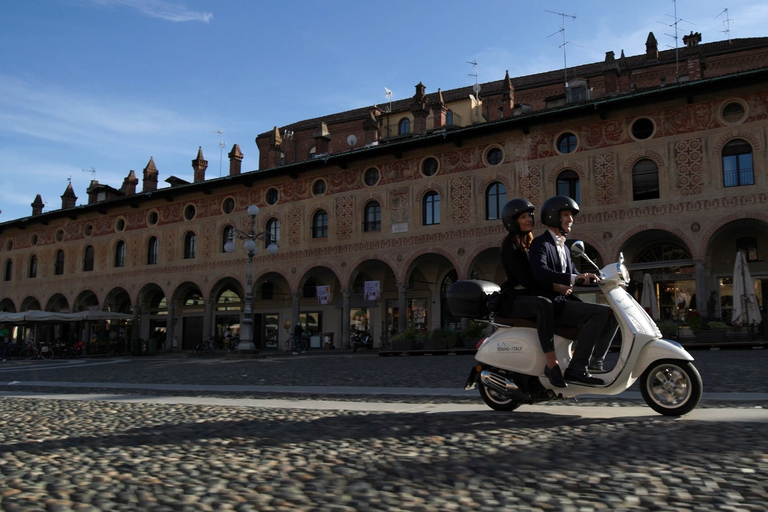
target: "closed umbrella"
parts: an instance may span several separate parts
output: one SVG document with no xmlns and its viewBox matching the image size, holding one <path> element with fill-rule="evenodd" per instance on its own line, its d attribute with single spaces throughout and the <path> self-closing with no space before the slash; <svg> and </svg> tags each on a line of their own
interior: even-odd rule
<svg viewBox="0 0 768 512">
<path fill-rule="evenodd" d="M 736 257 L 736 261 L 734 267 L 734 274 L 733 299 L 734 305 L 732 317 L 732 323 L 735 325 L 741 325 L 754 326 L 761 323 L 762 318 L 754 288 L 753 280 L 749 270 L 745 256 L 743 252 L 739 251 Z"/>
<path fill-rule="evenodd" d="M 655 287 L 650 274 L 646 273 L 643 279 L 643 288 L 641 298 L 641 305 L 655 321 L 659 319 L 659 315 L 656 292 L 655 291 Z"/>
</svg>

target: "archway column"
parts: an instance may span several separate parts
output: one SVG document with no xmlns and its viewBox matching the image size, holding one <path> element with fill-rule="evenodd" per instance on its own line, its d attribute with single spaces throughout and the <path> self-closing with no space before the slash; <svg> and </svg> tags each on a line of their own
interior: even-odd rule
<svg viewBox="0 0 768 512">
<path fill-rule="evenodd" d="M 701 316 L 707 316 L 710 314 L 707 310 L 707 304 L 709 293 L 707 285 L 706 271 L 705 262 L 702 260 L 695 260 L 694 263 L 695 281 L 696 291 L 696 308 Z"/>
<path fill-rule="evenodd" d="M 203 340 L 207 336 L 213 336 L 213 318 L 215 299 L 206 299 L 204 302 L 203 334 Z"/>
<path fill-rule="evenodd" d="M 350 338 L 350 327 L 349 323 L 350 315 L 350 299 L 351 293 L 349 289 L 342 290 L 342 307 L 341 330 L 341 335 L 340 346 L 343 348 L 347 348 L 351 347 Z"/>
<path fill-rule="evenodd" d="M 168 303 L 167 307 L 166 330 L 166 335 L 165 350 L 171 350 L 175 349 L 174 344 L 178 345 L 179 343 L 174 343 L 176 335 L 174 327 L 176 322 L 175 315 L 175 305 L 172 303 Z"/>
<path fill-rule="evenodd" d="M 407 296 L 408 282 L 402 283 L 397 283 L 398 295 L 398 307 L 399 311 L 398 316 L 398 332 L 404 332 L 407 327 Z"/>
</svg>

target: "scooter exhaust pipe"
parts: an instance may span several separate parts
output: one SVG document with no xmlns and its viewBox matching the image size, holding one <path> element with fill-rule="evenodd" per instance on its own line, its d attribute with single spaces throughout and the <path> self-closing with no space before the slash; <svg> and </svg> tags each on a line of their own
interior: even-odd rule
<svg viewBox="0 0 768 512">
<path fill-rule="evenodd" d="M 492 372 L 487 370 L 482 370 L 480 376 L 480 380 L 485 386 L 505 395 L 509 395 L 517 391 L 518 391 L 518 386 L 512 381 Z"/>
</svg>

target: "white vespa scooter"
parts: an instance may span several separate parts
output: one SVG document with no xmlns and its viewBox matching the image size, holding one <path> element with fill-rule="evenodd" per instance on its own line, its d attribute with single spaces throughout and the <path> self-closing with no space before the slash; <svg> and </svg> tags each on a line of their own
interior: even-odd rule
<svg viewBox="0 0 768 512">
<path fill-rule="evenodd" d="M 622 343 L 617 363 L 610 371 L 599 375 L 605 384 L 591 385 L 569 382 L 567 388 L 555 388 L 543 374 L 546 362 L 533 321 L 527 320 L 493 318 L 487 311 L 488 298 L 501 287 L 489 281 L 463 280 L 455 282 L 447 293 L 452 315 L 490 322 L 499 329 L 479 344 L 476 356 L 477 363 L 471 370 L 465 389 L 478 388 L 483 401 L 494 410 L 512 411 L 524 404 L 571 398 L 581 395 L 616 395 L 626 390 L 639 378 L 641 395 L 649 406 L 658 413 L 670 416 L 684 415 L 693 410 L 699 402 L 703 389 L 701 376 L 692 363 L 693 357 L 678 343 L 661 338 L 661 332 L 646 312 L 623 287 L 629 282 L 629 275 L 621 254 L 619 262 L 608 265 L 601 271 L 584 253 L 584 244 L 577 240 L 571 248 L 572 255 L 583 258 L 597 269 L 600 280 L 596 285 L 605 296 L 620 327 Z M 571 358 L 571 347 L 577 328 L 555 329 L 555 352 L 561 368 L 567 368 Z"/>
</svg>

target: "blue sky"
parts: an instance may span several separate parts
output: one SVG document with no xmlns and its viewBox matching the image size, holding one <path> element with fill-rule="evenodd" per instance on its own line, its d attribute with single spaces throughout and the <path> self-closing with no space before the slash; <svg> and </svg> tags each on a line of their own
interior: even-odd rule
<svg viewBox="0 0 768 512">
<path fill-rule="evenodd" d="M 0 185 L 0 222 L 27 217 L 36 194 L 41 194 L 47 212 L 61 207 L 61 196 L 71 179 L 79 204 L 87 203 L 86 189 L 92 177 L 118 189 L 131 169 L 140 177 L 151 156 L 160 172 L 160 187 L 170 175 L 192 181 L 192 161 L 202 145 L 210 179 L 228 173 L 227 153 L 236 142 L 244 154 L 243 171 L 258 168 L 258 151 L 253 139 L 274 126 L 385 102 L 385 87 L 392 91 L 394 100 L 412 97 L 416 83 L 423 82 L 430 93 L 474 84 L 475 61 L 480 83 L 501 79 L 507 69 L 512 77 L 563 68 L 563 25 L 568 66 L 604 60 L 606 50 L 631 55 L 644 53 L 647 34 L 654 31 L 661 49 L 675 48 L 675 18 L 679 47 L 685 34 L 700 31 L 704 43 L 723 39 L 768 36 L 768 5 L 763 1 L 741 0 L 730 5 L 720 0 L 647 0 L 640 2 L 599 0 L 577 3 L 561 0 L 518 1 L 394 0 L 284 0 L 280 2 L 249 0 L 26 0 L 3 3 L 0 9 Z"/>
</svg>

